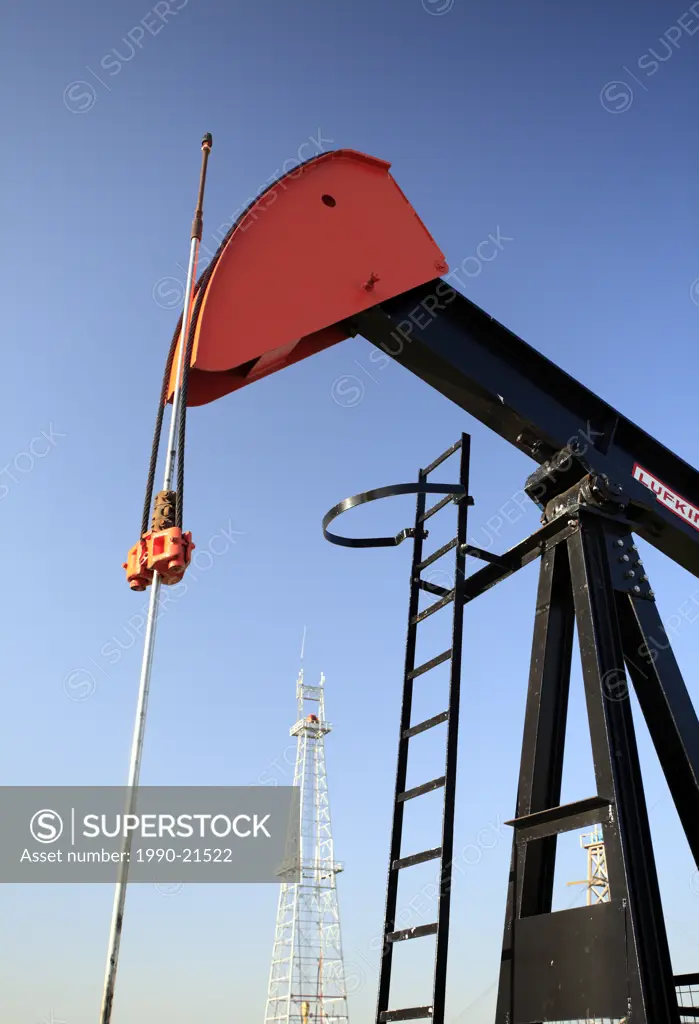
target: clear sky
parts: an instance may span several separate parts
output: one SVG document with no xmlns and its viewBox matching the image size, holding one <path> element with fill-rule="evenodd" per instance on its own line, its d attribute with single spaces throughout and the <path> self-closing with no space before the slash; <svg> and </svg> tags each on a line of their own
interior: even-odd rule
<svg viewBox="0 0 699 1024">
<path fill-rule="evenodd" d="M 697 332 L 699 324 L 696 116 L 699 98 L 699 5 L 611 1 L 579 5 L 458 0 L 304 0 L 229 4 L 216 0 L 39 3 L 9 7 L 3 17 L 4 379 L 0 448 L 5 596 L 0 776 L 5 784 L 123 784 L 126 775 L 142 643 L 138 630 L 145 597 L 128 592 L 120 566 L 138 531 L 155 404 L 186 259 L 203 132 L 214 133 L 203 244 L 213 250 L 235 211 L 310 145 L 354 148 L 383 158 L 455 268 L 496 231 L 506 240 L 496 259 L 471 272 L 465 291 L 472 299 L 693 464 L 699 461 L 696 425 Z M 371 364 L 369 343 L 356 338 L 189 416 L 186 520 L 203 554 L 186 592 L 160 623 L 142 780 L 144 784 L 242 784 L 292 775 L 285 763 L 303 624 L 308 677 L 327 675 L 328 753 L 336 853 L 347 865 L 339 893 L 354 1024 L 372 1019 L 376 985 L 375 937 L 381 929 L 406 617 L 409 550 L 350 552 L 324 543 L 319 524 L 327 508 L 362 489 L 407 480 L 466 429 L 473 437 L 473 536 L 507 548 L 538 525 L 534 506 L 515 516 L 510 503 L 534 464 L 396 365 Z M 449 1020 L 481 1024 L 491 1019 L 510 849 L 508 820 L 514 807 L 536 576 L 530 569 L 467 611 L 456 849 L 468 848 L 453 900 Z M 189 886 L 170 898 L 146 884 L 129 891 L 114 1024 L 255 1024 L 263 1019 L 277 895 L 275 886 Z M 5 886 L 0 889 L 0 1018 L 4 1024 L 95 1024 L 99 1007 L 113 889 L 87 886 Z M 699 970 L 699 882 L 643 728 L 639 729 L 675 970 Z M 663 616 L 675 616 L 675 648 L 696 701 L 699 628 L 676 611 L 698 597 L 699 581 L 649 551 L 645 557 Z M 573 702 L 564 798 L 588 796 L 593 785 L 579 693 Z M 397 531 L 412 522 L 412 499 L 357 512 L 353 529 Z M 573 835 L 563 846 L 556 905 L 580 900 L 564 882 L 585 876 L 585 856 Z M 408 1005 L 431 958 L 406 949 L 396 1003 Z M 361 400 L 348 406 L 338 379 L 357 377 Z M 428 754 L 414 765 L 415 777 L 430 778 Z M 270 256 L 270 289 L 285 271 Z"/>
</svg>

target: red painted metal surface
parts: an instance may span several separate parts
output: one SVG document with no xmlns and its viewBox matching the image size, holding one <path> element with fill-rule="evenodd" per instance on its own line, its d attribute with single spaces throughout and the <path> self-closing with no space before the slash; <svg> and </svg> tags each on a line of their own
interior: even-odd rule
<svg viewBox="0 0 699 1024">
<path fill-rule="evenodd" d="M 189 382 L 188 405 L 205 404 L 347 338 L 338 324 L 350 316 L 444 274 L 448 267 L 441 251 L 390 174 L 390 164 L 350 149 L 324 154 L 294 170 L 271 186 L 242 216 L 221 253 L 206 287 L 197 321 Z"/>
<path fill-rule="evenodd" d="M 123 564 L 131 591 L 143 591 L 152 583 L 155 572 L 160 575 L 163 585 L 174 585 L 180 581 L 191 561 L 192 552 L 196 546 L 192 541 L 192 536 L 190 532 L 183 533 L 180 528 L 174 527 L 150 532 L 144 535 L 128 553 L 127 562 Z"/>
</svg>

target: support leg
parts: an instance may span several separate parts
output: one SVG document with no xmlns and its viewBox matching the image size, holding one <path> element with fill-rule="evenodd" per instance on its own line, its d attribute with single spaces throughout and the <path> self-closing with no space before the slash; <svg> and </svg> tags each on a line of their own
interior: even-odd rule
<svg viewBox="0 0 699 1024">
<path fill-rule="evenodd" d="M 604 825 L 604 837 L 612 901 L 622 901 L 627 923 L 627 978 L 629 1005 L 635 1024 L 676 1024 L 679 1018 L 638 754 L 630 700 L 618 697 L 618 689 L 610 694 L 608 681 L 621 679 L 624 661 L 610 558 L 620 531 L 596 516 L 580 512 L 580 530 L 569 539 L 568 544 L 592 748 L 598 794 L 611 803 L 612 823 Z"/>
<path fill-rule="evenodd" d="M 656 751 L 696 863 L 699 868 L 699 722 L 654 602 L 620 594 L 618 606 L 625 660 Z"/>
<path fill-rule="evenodd" d="M 517 818 L 558 805 L 560 801 L 574 618 L 568 556 L 565 543 L 561 543 L 542 556 L 538 591 L 517 804 Z M 536 843 L 519 845 L 514 841 L 508 896 L 496 1020 L 500 1024 L 512 1021 L 514 985 L 513 931 L 515 917 L 549 912 L 551 908 L 556 847 L 556 836 L 550 836 Z"/>
</svg>

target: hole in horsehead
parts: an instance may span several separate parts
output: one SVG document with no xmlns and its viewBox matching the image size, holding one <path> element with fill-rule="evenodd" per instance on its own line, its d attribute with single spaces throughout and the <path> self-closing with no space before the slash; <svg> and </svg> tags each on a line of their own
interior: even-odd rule
<svg viewBox="0 0 699 1024">
<path fill-rule="evenodd" d="M 324 204 L 329 207 L 336 207 L 336 201 L 334 197 L 328 194 L 323 194 L 321 199 Z"/>
</svg>

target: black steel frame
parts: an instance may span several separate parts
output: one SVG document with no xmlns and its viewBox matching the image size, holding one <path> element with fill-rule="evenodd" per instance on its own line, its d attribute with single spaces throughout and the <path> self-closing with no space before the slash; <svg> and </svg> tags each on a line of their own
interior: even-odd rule
<svg viewBox="0 0 699 1024">
<path fill-rule="evenodd" d="M 638 558 L 628 527 L 583 507 L 567 522 L 573 531 L 542 558 L 520 774 L 512 863 L 496 1020 L 498 1024 L 594 1017 L 632 1017 L 641 1024 L 676 1023 L 679 1018 L 624 666 L 633 666 L 632 678 L 642 679 L 646 705 L 663 704 L 676 717 L 670 690 L 687 692 L 677 675 L 666 685 L 658 666 L 644 665 L 653 634 L 622 628 L 632 617 L 660 626 L 652 597 L 632 592 Z M 556 834 L 602 822 L 612 902 L 551 914 Z M 559 807 L 573 628 L 577 622 L 597 789 L 591 798 Z M 651 714 L 645 719 L 667 776 L 670 759 L 686 764 L 693 754 Z M 679 795 L 667 777 L 690 844 L 699 818 L 699 787 L 696 783 Z M 699 725 L 693 711 L 684 726 L 695 755 L 699 755 Z M 685 813 L 693 806 L 694 820 Z"/>
<path fill-rule="evenodd" d="M 643 788 L 628 687 L 630 679 L 694 857 L 699 867 L 699 722 L 669 644 L 652 643 L 665 633 L 633 539 L 637 534 L 699 578 L 699 472 L 439 278 L 345 320 L 343 330 L 364 337 L 540 464 L 524 489 L 543 511 L 541 530 L 497 558 L 462 545 L 460 554 L 481 557 L 490 564 L 464 579 L 460 599 L 466 604 L 537 557 L 542 557 L 522 753 L 496 1020 L 497 1024 L 525 1024 L 595 1017 L 622 1017 L 636 1024 L 677 1024 L 679 1016 Z M 557 834 L 602 823 L 612 899 L 606 904 L 551 913 Z M 596 779 L 596 794 L 566 807 L 559 806 L 573 638 L 577 626 Z M 415 634 L 409 628 L 396 796 L 404 787 Z M 425 1009 L 387 1011 L 392 945 L 388 943 L 382 963 L 377 1021 L 415 1019 Z M 394 921 L 402 811 L 395 805 L 386 923 Z M 324 523 L 359 502 L 360 496 L 336 506 Z M 344 540 L 325 533 L 330 541 L 369 547 L 376 542 Z M 446 978 L 446 961 L 438 951 L 436 974 Z M 413 569 L 421 563 L 421 537 L 417 533 Z M 382 542 L 399 544 L 411 530 Z M 418 521 L 424 506 L 424 493 L 418 500 Z M 411 592 L 411 625 L 417 588 Z"/>
<path fill-rule="evenodd" d="M 692 973 L 675 976 L 674 981 L 677 991 L 681 1021 L 686 1022 L 694 1021 L 699 1019 L 699 973 Z M 692 1005 L 684 1001 L 688 998 L 692 1000 Z"/>
<path fill-rule="evenodd" d="M 415 528 L 397 536 L 414 538 L 410 606 L 383 951 L 376 1022 L 444 1018 L 463 607 L 538 557 L 541 561 L 522 751 L 514 835 L 495 1024 L 526 1024 L 587 1018 L 623 1018 L 638 1024 L 677 1024 L 680 1020 L 649 826 L 630 699 L 630 678 L 697 866 L 699 862 L 699 722 L 670 646 L 653 642 L 666 635 L 632 534 L 633 525 L 613 485 L 590 474 L 562 495 L 556 493 L 556 476 L 547 494 L 542 528 L 498 557 L 477 551 L 466 542 L 469 438 L 463 434 L 460 484 L 437 488 L 453 492 L 425 512 L 426 476 L 459 447 L 459 442 L 419 475 L 418 485 L 403 485 L 419 492 Z M 611 902 L 551 913 L 557 835 L 596 824 L 602 824 L 610 886 Z M 574 629 L 578 632 L 597 791 L 589 797 L 561 807 L 561 785 Z M 394 942 L 437 933 L 433 1007 L 388 1010 Z M 439 919 L 432 924 L 395 932 L 398 872 L 406 867 L 439 856 L 442 862 Z M 404 800 L 441 786 L 446 787 L 442 847 L 407 857 L 400 857 Z M 449 721 L 445 776 L 405 793 L 409 738 L 441 721 Z M 451 661 L 449 711 L 415 727 L 410 723 L 414 679 L 447 660 Z M 417 623 L 454 601 L 453 648 L 416 669 L 414 664 Z M 458 503 L 458 537 L 428 557 L 423 557 L 424 522 L 451 502 Z M 456 586 L 451 592 L 419 578 L 423 569 L 454 548 L 456 552 Z M 484 558 L 489 563 L 466 578 L 465 555 Z M 428 610 L 417 612 L 421 588 L 439 598 Z M 328 536 L 333 542 L 361 546 L 386 543 L 386 538 L 358 541 Z M 331 517 L 359 502 L 350 498 L 327 514 Z M 379 498 L 391 488 L 367 494 Z"/>
<path fill-rule="evenodd" d="M 460 440 L 419 473 L 417 485 L 413 485 L 418 494 L 414 529 L 407 531 L 413 538 L 409 610 L 395 789 L 382 950 L 376 1016 L 376 1023 L 428 1019 L 438 1024 L 444 1023 L 449 930 L 461 672 L 467 524 L 470 450 L 470 437 L 464 433 Z M 390 1010 L 389 1006 L 394 949 L 397 942 L 436 935 L 432 1005 Z M 395 929 L 399 878 L 401 870 L 434 859 L 440 860 L 440 877 L 436 920 L 428 924 L 400 930 Z M 404 807 L 405 802 L 440 788 L 444 790 L 441 845 L 404 857 L 402 849 Z M 446 722 L 445 774 L 421 785 L 405 790 L 411 738 Z M 411 723 L 414 681 L 446 661 L 450 665 L 447 709 L 423 722 Z M 415 667 L 417 633 L 420 623 L 449 605 L 453 606 L 451 647 L 422 665 Z M 453 540 L 423 558 L 423 541 L 428 535 L 425 525 L 431 517 L 453 503 L 457 505 L 457 530 Z M 447 496 L 426 510 L 426 493 L 431 492 L 427 477 L 460 449 L 459 484 L 448 489 Z M 453 550 L 454 554 L 454 585 L 451 589 L 440 587 L 421 577 L 422 571 Z M 419 611 L 420 592 L 434 594 L 438 600 Z M 358 499 L 350 499 L 341 505 L 349 509 Z M 384 546 L 379 538 L 374 541 L 375 546 Z M 437 484 L 437 493 L 448 488 Z M 343 538 L 335 538 L 335 543 L 346 543 Z"/>
<path fill-rule="evenodd" d="M 583 504 L 573 505 L 503 556 L 508 568 L 486 567 L 467 579 L 466 600 L 471 600 L 541 554 L 541 564 L 521 762 L 510 878 L 496 1019 L 497 1024 L 511 1024 L 596 1017 L 626 1017 L 641 1024 L 676 1024 L 679 1018 L 626 679 L 630 677 L 695 860 L 699 866 L 699 723 L 670 647 L 659 649 L 653 640 L 666 635 L 627 521 Z M 557 834 L 602 822 L 612 898 L 610 903 L 551 914 Z M 574 624 L 577 624 L 597 789 L 591 798 L 559 807 Z"/>
<path fill-rule="evenodd" d="M 441 279 L 437 279 L 362 312 L 341 324 L 348 334 L 359 334 L 500 435 L 563 480 L 558 454 L 566 450 L 566 476 L 570 485 L 590 472 L 607 476 L 622 489 L 635 532 L 699 577 L 699 472 Z M 654 493 L 648 487 L 649 473 L 664 483 L 669 492 Z M 633 474 L 636 466 L 644 468 L 646 485 Z"/>
</svg>

